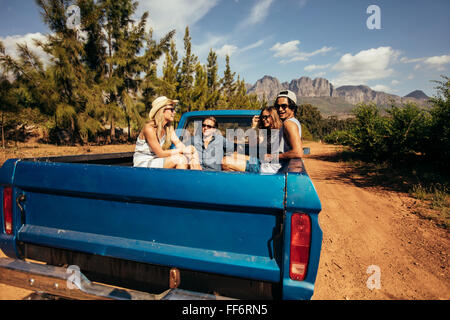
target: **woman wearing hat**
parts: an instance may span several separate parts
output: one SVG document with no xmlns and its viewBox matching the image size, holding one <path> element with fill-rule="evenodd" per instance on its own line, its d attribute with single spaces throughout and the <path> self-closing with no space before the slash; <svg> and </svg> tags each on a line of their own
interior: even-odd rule
<svg viewBox="0 0 450 320">
<path fill-rule="evenodd" d="M 193 169 L 202 170 L 199 162 L 198 155 L 193 146 L 186 147 L 179 139 L 176 135 L 173 125 L 175 110 L 175 105 L 179 102 L 163 96 L 154 100 L 152 104 L 152 108 L 149 114 L 149 120 L 144 126 L 137 139 L 133 162 L 134 167 L 177 169 Z M 173 143 L 176 149 L 169 149 Z"/>
</svg>

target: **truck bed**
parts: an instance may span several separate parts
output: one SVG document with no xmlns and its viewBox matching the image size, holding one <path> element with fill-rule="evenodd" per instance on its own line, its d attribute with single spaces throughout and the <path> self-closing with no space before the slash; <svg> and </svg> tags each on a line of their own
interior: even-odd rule
<svg viewBox="0 0 450 320">
<path fill-rule="evenodd" d="M 10 160 L 0 169 L 0 185 L 14 185 L 14 199 L 23 195 L 22 212 L 18 206 L 14 206 L 14 237 L 0 235 L 0 245 L 7 255 L 14 258 L 38 260 L 56 266 L 76 265 L 92 280 L 158 294 L 168 289 L 171 269 L 177 268 L 182 280 L 177 288 L 229 297 L 247 299 L 268 299 L 289 298 L 289 293 L 308 299 L 312 295 L 318 261 L 317 248 L 312 250 L 310 278 L 300 283 L 290 283 L 294 293 L 290 293 L 285 272 L 288 254 L 284 245 L 291 235 L 282 228 L 289 226 L 286 208 L 292 212 L 302 206 L 302 212 L 311 213 L 312 223 L 317 224 L 318 198 L 309 196 L 314 189 L 301 160 L 292 161 L 286 172 L 277 175 L 136 168 L 132 167 L 132 153 L 39 158 L 34 159 Z M 285 190 L 292 190 L 292 202 Z M 321 233 L 313 235 L 321 242 Z"/>
</svg>

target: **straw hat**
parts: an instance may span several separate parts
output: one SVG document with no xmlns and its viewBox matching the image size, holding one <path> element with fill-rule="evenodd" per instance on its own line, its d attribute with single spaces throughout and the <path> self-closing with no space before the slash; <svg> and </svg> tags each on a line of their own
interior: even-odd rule
<svg viewBox="0 0 450 320">
<path fill-rule="evenodd" d="M 156 98 L 152 103 L 152 108 L 149 114 L 149 118 L 152 120 L 155 116 L 158 111 L 162 108 L 170 104 L 178 104 L 179 101 L 170 99 L 164 96 L 163 96 Z"/>
</svg>

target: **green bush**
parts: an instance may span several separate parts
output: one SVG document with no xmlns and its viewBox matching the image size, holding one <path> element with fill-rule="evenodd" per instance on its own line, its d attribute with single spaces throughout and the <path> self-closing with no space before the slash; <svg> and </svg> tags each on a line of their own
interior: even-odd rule
<svg viewBox="0 0 450 320">
<path fill-rule="evenodd" d="M 425 160 L 438 166 L 448 172 L 447 166 L 450 161 L 450 81 L 448 77 L 442 77 L 446 80 L 439 83 L 437 97 L 431 99 L 432 109 L 422 109 L 411 103 L 400 105 L 393 104 L 390 109 L 386 110 L 386 115 L 381 115 L 381 110 L 376 104 L 360 104 L 352 111 L 354 119 L 346 123 L 347 128 L 343 130 L 337 130 L 326 135 L 324 140 L 329 143 L 340 144 L 350 146 L 352 150 L 364 156 L 365 160 L 375 162 L 388 160 L 392 163 L 405 162 L 413 163 Z"/>
</svg>

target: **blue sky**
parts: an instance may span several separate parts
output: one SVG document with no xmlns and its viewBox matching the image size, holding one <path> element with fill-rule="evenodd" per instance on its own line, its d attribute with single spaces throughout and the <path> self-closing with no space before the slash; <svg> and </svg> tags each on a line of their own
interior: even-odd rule
<svg viewBox="0 0 450 320">
<path fill-rule="evenodd" d="M 435 84 L 429 80 L 441 80 L 440 75 L 450 76 L 450 44 L 448 32 L 450 28 L 450 0 L 421 1 L 415 0 L 232 0 L 141 0 L 138 15 L 147 10 L 150 14 L 150 24 L 157 39 L 173 28 L 177 31 L 176 38 L 179 57 L 183 55 L 183 36 L 186 25 L 190 27 L 194 52 L 202 63 L 206 63 L 206 58 L 210 48 L 218 52 L 220 71 L 224 68 L 226 54 L 231 55 L 231 68 L 249 83 L 253 84 L 265 75 L 271 75 L 284 82 L 303 76 L 327 78 L 336 87 L 343 85 L 368 85 L 373 89 L 403 96 L 418 88 L 431 96 L 435 94 Z M 43 39 L 48 30 L 42 21 L 34 1 L 28 0 L 0 0 L 0 38 L 5 44 L 9 52 L 13 54 L 15 43 L 27 41 L 31 46 L 33 38 Z M 381 15 L 381 29 L 369 29 L 366 23 L 371 14 L 366 12 L 370 5 L 378 5 Z"/>
</svg>

